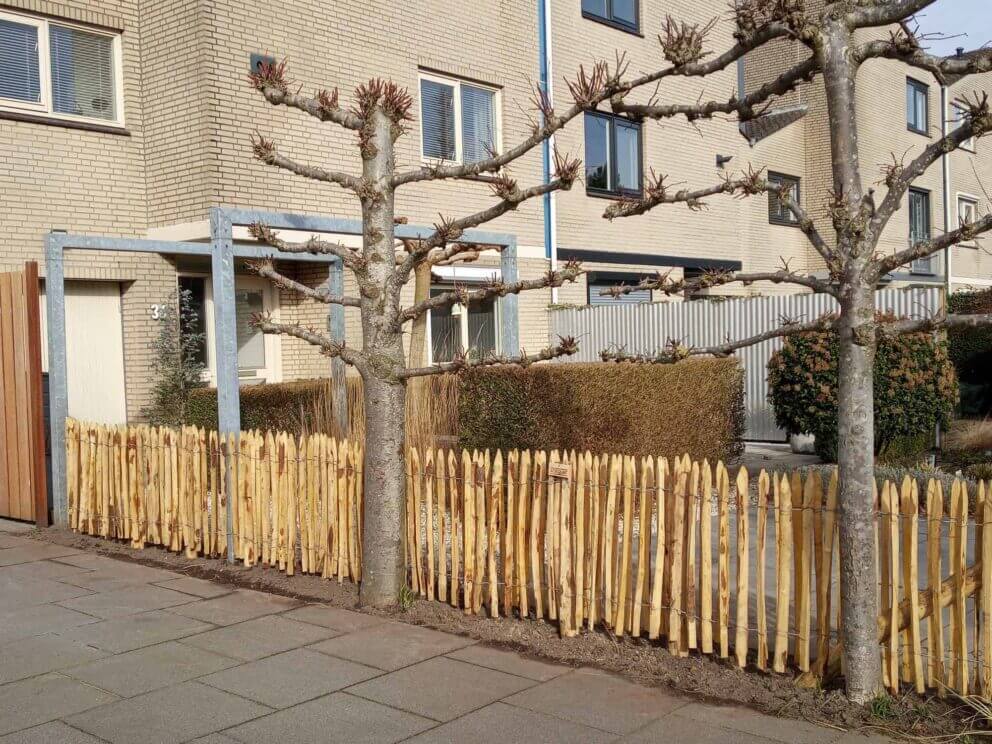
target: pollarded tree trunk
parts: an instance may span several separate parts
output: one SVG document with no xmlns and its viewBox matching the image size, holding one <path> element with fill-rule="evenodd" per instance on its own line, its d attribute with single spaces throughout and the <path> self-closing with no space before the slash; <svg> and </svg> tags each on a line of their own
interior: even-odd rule
<svg viewBox="0 0 992 744">
<path fill-rule="evenodd" d="M 863 703 L 875 697 L 879 691 L 880 669 L 876 619 L 878 615 L 875 578 L 874 413 L 873 375 L 875 351 L 875 327 L 873 289 L 855 285 L 841 291 L 842 312 L 838 323 L 839 351 L 838 435 L 839 497 L 839 546 L 847 694 L 853 701 Z"/>
</svg>

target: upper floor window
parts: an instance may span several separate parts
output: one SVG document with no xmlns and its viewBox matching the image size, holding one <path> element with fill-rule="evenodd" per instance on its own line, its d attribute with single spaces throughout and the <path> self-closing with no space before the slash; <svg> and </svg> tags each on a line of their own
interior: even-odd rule
<svg viewBox="0 0 992 744">
<path fill-rule="evenodd" d="M 611 195 L 639 195 L 642 190 L 641 163 L 641 124 L 621 117 L 597 112 L 586 112 L 584 122 L 585 144 L 585 169 L 587 193 Z"/>
<path fill-rule="evenodd" d="M 957 210 L 958 226 L 975 223 L 978 219 L 978 201 L 974 197 L 962 195 L 958 195 L 957 204 Z M 967 242 L 961 244 L 971 247 L 976 247 L 976 242 Z"/>
<path fill-rule="evenodd" d="M 581 0 L 582 13 L 584 17 L 603 22 L 621 29 L 638 33 L 639 27 L 638 0 Z"/>
<path fill-rule="evenodd" d="M 968 110 L 964 107 L 958 104 L 952 104 L 952 119 L 954 123 L 955 129 L 959 128 L 966 123 L 968 116 Z M 975 151 L 975 137 L 970 137 L 961 144 L 961 148 L 973 152 Z"/>
<path fill-rule="evenodd" d="M 930 195 L 927 191 L 916 189 L 911 189 L 908 194 L 909 212 L 909 243 L 911 247 L 930 239 L 931 231 Z M 915 259 L 911 265 L 912 273 L 933 274 L 932 256 Z"/>
<path fill-rule="evenodd" d="M 798 218 L 784 203 L 777 192 L 769 192 L 768 199 L 769 222 L 775 224 L 798 225 Z M 795 204 L 800 204 L 800 178 L 772 172 L 768 172 L 768 182 L 782 186 L 784 192 Z"/>
<path fill-rule="evenodd" d="M 0 91 L 0 108 L 37 113 L 57 118 L 85 120 L 123 124 L 123 110 L 121 98 L 121 58 L 120 35 L 55 21 L 18 14 L 0 12 Z"/>
<path fill-rule="evenodd" d="M 499 130 L 498 92 L 493 89 L 451 78 L 422 74 L 420 82 L 422 153 L 424 158 L 466 163 L 478 162 L 499 152 Z"/>
<path fill-rule="evenodd" d="M 906 86 L 907 116 L 907 126 L 909 130 L 923 134 L 929 134 L 929 86 L 914 79 L 907 77 Z"/>
</svg>

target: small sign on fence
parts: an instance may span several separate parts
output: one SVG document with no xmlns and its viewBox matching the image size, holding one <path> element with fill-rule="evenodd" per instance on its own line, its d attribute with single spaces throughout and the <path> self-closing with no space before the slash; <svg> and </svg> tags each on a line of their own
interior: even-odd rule
<svg viewBox="0 0 992 744">
<path fill-rule="evenodd" d="M 568 480 L 570 479 L 570 468 L 568 462 L 558 461 L 553 461 L 549 464 L 549 468 L 548 472 L 550 477 L 559 479 Z"/>
</svg>

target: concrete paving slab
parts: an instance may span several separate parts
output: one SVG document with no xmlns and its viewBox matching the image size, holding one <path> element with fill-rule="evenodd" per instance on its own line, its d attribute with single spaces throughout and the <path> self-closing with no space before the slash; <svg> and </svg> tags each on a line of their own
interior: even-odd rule
<svg viewBox="0 0 992 744">
<path fill-rule="evenodd" d="M 59 631 L 59 635 L 90 645 L 112 653 L 120 653 L 163 642 L 201 633 L 214 628 L 209 624 L 163 611 L 154 611 L 98 622 L 96 618 L 86 616 L 91 624 Z"/>
<path fill-rule="evenodd" d="M 313 649 L 341 658 L 347 659 L 388 671 L 395 670 L 475 643 L 471 639 L 458 637 L 424 628 L 396 623 L 385 623 L 369 629 L 352 633 L 313 645 Z"/>
<path fill-rule="evenodd" d="M 448 721 L 514 693 L 533 686 L 535 681 L 444 657 L 431 659 L 351 687 L 347 692 L 440 721 Z"/>
<path fill-rule="evenodd" d="M 491 669 L 521 676 L 538 681 L 546 681 L 571 671 L 571 668 L 528 657 L 514 652 L 480 644 L 476 644 L 457 650 L 445 656 Z"/>
<path fill-rule="evenodd" d="M 151 585 L 135 585 L 111 591 L 93 594 L 59 602 L 59 605 L 102 618 L 107 619 L 167 608 L 195 601 L 190 595 Z"/>
<path fill-rule="evenodd" d="M 238 589 L 232 593 L 221 597 L 188 604 L 173 611 L 184 616 L 218 625 L 230 625 L 266 615 L 280 613 L 300 606 L 298 601 L 283 597 L 244 589 Z"/>
<path fill-rule="evenodd" d="M 0 684 L 6 683 L 91 662 L 106 657 L 107 653 L 88 645 L 55 635 L 42 635 L 16 641 L 0 646 Z"/>
<path fill-rule="evenodd" d="M 107 705 L 67 719 L 67 723 L 114 744 L 176 744 L 230 727 L 267 713 L 270 709 L 214 688 L 194 682 L 187 682 Z"/>
<path fill-rule="evenodd" d="M 7 519 L 0 519 L 0 533 L 27 533 L 35 531 L 36 527 L 34 523 L 20 521 Z"/>
<path fill-rule="evenodd" d="M 0 735 L 31 727 L 117 700 L 115 695 L 57 674 L 51 673 L 11 683 L 0 688 Z"/>
<path fill-rule="evenodd" d="M 288 619 L 281 616 L 264 616 L 235 625 L 228 626 L 183 639 L 184 644 L 212 651 L 240 660 L 254 660 L 317 642 L 329 638 L 337 633 L 333 630 Z"/>
<path fill-rule="evenodd" d="M 614 676 L 588 669 L 580 669 L 534 687 L 505 699 L 507 703 L 615 733 L 628 734 L 686 704 L 686 700 L 669 695 L 659 690 L 643 687 Z"/>
<path fill-rule="evenodd" d="M 41 578 L 27 579 L 0 573 L 0 612 L 35 605 L 57 602 L 91 594 L 89 590 L 56 581 Z M 21 564 L 30 566 L 34 564 Z"/>
<path fill-rule="evenodd" d="M 0 645 L 21 639 L 53 632 L 60 632 L 67 629 L 98 622 L 99 618 L 53 604 L 32 606 L 0 613 Z"/>
<path fill-rule="evenodd" d="M 0 566 L 7 566 L 58 557 L 70 556 L 80 553 L 76 549 L 30 540 L 28 545 L 0 549 Z"/>
<path fill-rule="evenodd" d="M 625 744 L 730 744 L 772 744 L 772 740 L 737 731 L 735 731 L 673 715 L 662 718 L 619 740 Z M 791 740 L 795 742 L 804 741 L 801 737 Z"/>
<path fill-rule="evenodd" d="M 41 579 L 58 580 L 71 576 L 88 573 L 91 569 L 81 567 L 52 560 L 43 560 L 29 563 L 19 564 L 0 568 L 0 575 L 27 580 Z"/>
<path fill-rule="evenodd" d="M 382 618 L 367 614 L 323 605 L 307 605 L 284 614 L 287 617 L 333 629 L 345 633 L 349 633 L 378 626 L 387 621 Z"/>
<path fill-rule="evenodd" d="M 389 744 L 400 741 L 436 725 L 433 721 L 340 692 L 289 708 L 223 732 L 229 736 L 247 744 L 270 744 L 281 741 L 296 744 Z"/>
<path fill-rule="evenodd" d="M 139 585 L 172 580 L 181 577 L 179 574 L 159 569 L 117 561 L 110 561 L 110 564 L 84 574 L 78 574 L 65 577 L 60 580 L 98 592 L 109 592 Z"/>
<path fill-rule="evenodd" d="M 15 535 L 3 532 L 0 532 L 0 549 L 5 549 L 15 547 L 25 547 L 33 544 L 37 544 L 36 541 L 31 540 L 24 537 L 19 537 Z"/>
<path fill-rule="evenodd" d="M 64 671 L 68 676 L 112 692 L 122 697 L 130 697 L 232 667 L 238 664 L 237 660 L 172 641 L 109 657 Z"/>
<path fill-rule="evenodd" d="M 238 741 L 223 734 L 218 733 L 214 733 L 203 737 L 195 739 L 189 744 L 240 744 Z"/>
<path fill-rule="evenodd" d="M 229 594 L 234 591 L 231 587 L 197 578 L 183 576 L 178 578 L 155 582 L 159 586 L 198 597 L 207 599 Z"/>
<path fill-rule="evenodd" d="M 100 740 L 86 733 L 73 728 L 60 721 L 54 721 L 0 737 L 0 744 L 101 744 Z"/>
<path fill-rule="evenodd" d="M 525 710 L 497 702 L 423 733 L 409 740 L 410 744 L 449 744 L 453 742 L 471 742 L 475 744 L 505 744 L 509 742 L 541 742 L 545 744 L 595 744 L 616 741 L 615 735 L 532 711 Z"/>
<path fill-rule="evenodd" d="M 231 669 L 202 677 L 198 681 L 256 701 L 274 708 L 285 708 L 344 688 L 382 674 L 380 670 L 332 657 L 306 649 L 295 649 Z"/>
<path fill-rule="evenodd" d="M 684 718 L 693 723 L 702 723 L 718 727 L 730 731 L 761 737 L 765 740 L 790 744 L 800 740 L 809 744 L 833 742 L 839 737 L 839 731 L 796 720 L 771 717 L 746 708 L 735 708 L 697 703 L 692 703 L 678 709 L 673 715 Z"/>
</svg>

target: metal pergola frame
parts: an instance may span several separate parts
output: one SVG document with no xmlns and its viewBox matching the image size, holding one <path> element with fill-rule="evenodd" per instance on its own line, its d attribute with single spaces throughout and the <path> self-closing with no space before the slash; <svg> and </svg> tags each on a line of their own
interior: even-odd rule
<svg viewBox="0 0 992 744">
<path fill-rule="evenodd" d="M 235 301 L 235 260 L 270 258 L 278 260 L 329 265 L 328 289 L 332 296 L 343 295 L 343 266 L 335 256 L 283 252 L 267 246 L 234 244 L 233 227 L 262 223 L 274 229 L 354 235 L 363 235 L 362 221 L 358 220 L 225 207 L 210 208 L 210 242 L 191 242 L 88 236 L 51 231 L 45 238 L 46 275 L 45 279 L 48 326 L 51 472 L 54 523 L 64 528 L 68 523 L 66 476 L 65 424 L 68 414 L 68 398 L 66 353 L 64 253 L 68 250 L 112 251 L 210 257 L 214 306 L 214 332 L 218 398 L 218 429 L 221 434 L 240 435 L 240 390 L 237 362 L 237 335 Z M 510 234 L 471 230 L 462 235 L 457 242 L 501 246 L 501 270 L 504 281 L 515 282 L 518 276 L 516 236 Z M 504 296 L 501 315 L 501 350 L 508 355 L 519 351 L 518 298 L 514 293 Z M 345 341 L 345 306 L 328 304 L 328 333 L 333 340 Z M 396 225 L 395 236 L 404 239 L 425 239 L 434 233 L 434 227 Z M 228 561 L 234 562 L 232 509 L 227 509 Z M 343 384 L 335 394 L 335 408 L 346 423 L 346 399 Z M 332 378 L 344 381 L 344 361 L 332 359 Z M 231 470 L 224 475 L 231 494 Z"/>
</svg>

